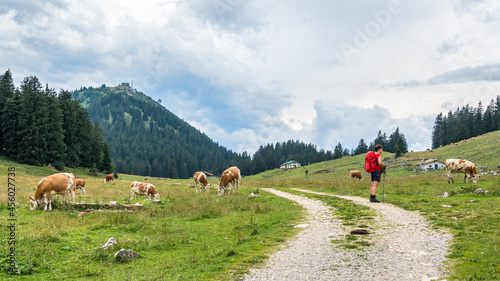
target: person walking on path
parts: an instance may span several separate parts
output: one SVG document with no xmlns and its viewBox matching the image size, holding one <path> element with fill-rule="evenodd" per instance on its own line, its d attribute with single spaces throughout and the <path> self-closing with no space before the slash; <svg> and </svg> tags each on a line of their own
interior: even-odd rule
<svg viewBox="0 0 500 281">
<path fill-rule="evenodd" d="M 376 199 L 376 191 L 379 181 L 380 183 L 381 177 L 381 167 L 383 163 L 382 161 L 381 154 L 383 150 L 383 146 L 379 144 L 377 144 L 374 149 L 375 151 L 376 160 L 375 162 L 377 167 L 376 171 L 372 172 L 371 175 L 370 199 L 370 202 L 375 203 L 380 203 L 380 201 Z"/>
</svg>

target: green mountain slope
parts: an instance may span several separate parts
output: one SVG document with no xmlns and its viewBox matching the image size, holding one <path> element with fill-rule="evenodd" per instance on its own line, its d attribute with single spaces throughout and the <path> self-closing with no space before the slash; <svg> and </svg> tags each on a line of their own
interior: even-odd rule
<svg viewBox="0 0 500 281">
<path fill-rule="evenodd" d="M 415 175 L 416 164 L 420 163 L 422 160 L 436 158 L 443 161 L 453 158 L 464 159 L 472 161 L 480 173 L 484 173 L 492 171 L 500 171 L 500 131 L 496 131 L 475 137 L 474 140 L 468 140 L 457 145 L 448 145 L 428 151 L 416 152 L 410 152 L 399 158 L 395 158 L 394 154 L 385 152 L 382 154 L 383 160 L 388 166 L 388 170 L 387 174 L 393 176 L 400 176 Z M 348 177 L 351 170 L 358 170 L 365 174 L 364 167 L 364 154 L 333 160 L 320 162 L 288 171 L 283 171 L 280 169 L 267 171 L 262 174 L 252 176 L 248 179 L 258 180 L 271 179 L 290 179 L 305 178 L 305 172 L 307 169 L 309 178 L 315 178 Z M 443 170 L 432 172 L 433 173 L 444 174 Z"/>
<path fill-rule="evenodd" d="M 99 88 L 82 88 L 73 92 L 73 97 L 79 99 L 86 108 L 92 121 L 98 123 L 104 131 L 104 139 L 110 144 L 112 157 L 115 164 L 116 172 L 148 176 L 176 178 L 189 178 L 197 171 L 202 170 L 218 175 L 227 167 L 238 164 L 243 173 L 249 172 L 250 158 L 245 152 L 241 155 L 231 151 L 217 144 L 207 136 L 178 117 L 145 94 L 127 86 L 107 87 L 103 86 Z"/>
</svg>

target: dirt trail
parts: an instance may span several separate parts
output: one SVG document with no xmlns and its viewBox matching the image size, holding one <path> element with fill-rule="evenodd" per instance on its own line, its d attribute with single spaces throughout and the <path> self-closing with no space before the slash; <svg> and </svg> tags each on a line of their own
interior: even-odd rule
<svg viewBox="0 0 500 281">
<path fill-rule="evenodd" d="M 410 212 L 388 204 L 369 203 L 369 199 L 351 196 L 337 196 L 375 209 L 378 215 L 374 217 L 373 230 L 374 234 L 370 234 L 370 242 L 374 244 L 361 250 L 345 249 L 334 244 L 330 241 L 344 238 L 353 229 L 342 226 L 342 222 L 334 217 L 330 207 L 320 201 L 272 189 L 262 189 L 268 192 L 291 200 L 303 205 L 307 212 L 305 220 L 299 227 L 305 228 L 281 250 L 273 254 L 265 265 L 260 268 L 251 269 L 251 273 L 245 276 L 245 280 L 420 280 L 434 280 L 446 275 L 443 271 L 443 265 L 451 236 L 450 234 L 432 229 L 421 215 L 416 212 Z M 302 192 L 332 196 L 336 195 L 299 189 L 294 189 Z"/>
</svg>

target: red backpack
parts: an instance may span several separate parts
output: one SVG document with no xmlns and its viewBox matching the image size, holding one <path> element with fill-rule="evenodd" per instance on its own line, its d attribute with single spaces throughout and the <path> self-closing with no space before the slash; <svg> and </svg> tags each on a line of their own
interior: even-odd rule
<svg viewBox="0 0 500 281">
<path fill-rule="evenodd" d="M 366 172 L 371 173 L 377 171 L 379 166 L 377 156 L 375 152 L 371 151 L 370 151 L 366 154 L 365 159 L 365 168 Z"/>
</svg>

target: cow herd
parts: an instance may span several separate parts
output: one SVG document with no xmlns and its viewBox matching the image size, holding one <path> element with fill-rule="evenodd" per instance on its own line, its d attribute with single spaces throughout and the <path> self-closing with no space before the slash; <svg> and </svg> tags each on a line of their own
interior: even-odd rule
<svg viewBox="0 0 500 281">
<path fill-rule="evenodd" d="M 62 196 L 62 201 L 64 202 L 68 193 L 71 195 L 73 204 L 75 201 L 75 193 L 76 189 L 81 189 L 81 192 L 85 193 L 85 181 L 81 179 L 76 179 L 72 173 L 61 173 L 51 175 L 42 179 L 38 184 L 34 197 L 30 197 L 30 210 L 33 210 L 44 204 L 44 211 L 52 211 L 52 196 L 58 194 Z M 461 159 L 447 159 L 445 163 L 448 184 L 450 180 L 454 183 L 452 172 L 464 173 L 464 184 L 468 178 L 470 182 L 476 183 L 480 176 L 476 171 L 474 164 L 470 161 Z M 238 193 L 241 176 L 240 170 L 236 167 L 230 167 L 223 172 L 221 176 L 219 185 L 217 189 L 218 196 L 223 196 L 225 193 L 230 194 L 233 189 L 233 193 Z M 138 195 L 144 195 L 150 200 L 160 198 L 153 184 L 135 181 L 130 184 L 130 199 L 134 199 Z M 196 172 L 193 177 L 196 193 L 204 190 L 209 191 L 211 187 L 204 172 Z M 355 179 L 362 180 L 362 173 L 356 170 L 350 171 L 350 178 Z M 107 174 L 104 180 L 104 184 L 113 181 L 113 175 Z M 384 172 L 386 167 L 383 165 Z"/>
<path fill-rule="evenodd" d="M 447 159 L 445 163 L 446 173 L 448 179 L 448 183 L 450 183 L 450 178 L 453 184 L 454 182 L 452 175 L 453 172 L 458 173 L 464 173 L 464 182 L 465 184 L 468 177 L 469 182 L 477 183 L 477 181 L 480 177 L 476 170 L 475 165 L 470 161 L 462 159 Z M 362 180 L 362 174 L 357 170 L 351 170 L 350 173 L 350 179 L 356 179 L 360 181 Z M 386 168 L 384 164 L 382 167 L 382 171 L 384 174 Z"/>
<path fill-rule="evenodd" d="M 57 194 L 62 196 L 62 201 L 65 202 L 68 193 L 71 195 L 73 204 L 75 201 L 75 195 L 76 189 L 80 189 L 85 195 L 85 180 L 81 179 L 76 179 L 72 173 L 61 173 L 48 176 L 40 180 L 34 196 L 30 198 L 30 210 L 34 210 L 45 204 L 44 211 L 52 211 L 52 196 Z M 241 175 L 240 170 L 236 167 L 232 167 L 225 170 L 222 174 L 217 191 L 219 196 L 223 196 L 225 193 L 230 194 L 232 189 L 236 186 L 235 192 L 238 192 Z M 140 195 L 146 196 L 148 200 L 157 200 L 160 196 L 157 192 L 153 184 L 135 181 L 130 184 L 130 199 L 133 199 Z M 208 182 L 204 172 L 198 172 L 193 176 L 195 185 L 196 193 L 199 185 L 200 191 L 204 189 L 209 191 L 211 186 Z M 103 183 L 108 183 L 114 179 L 113 174 L 107 174 Z"/>
</svg>

